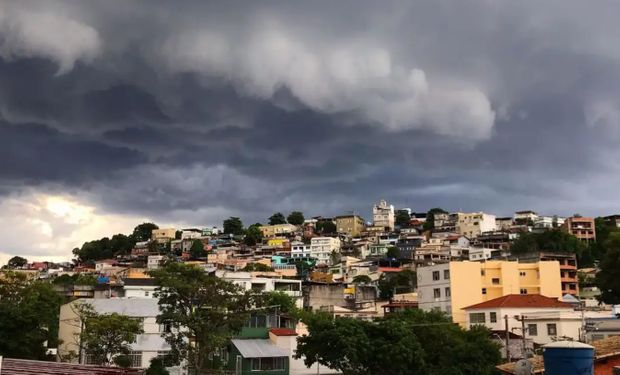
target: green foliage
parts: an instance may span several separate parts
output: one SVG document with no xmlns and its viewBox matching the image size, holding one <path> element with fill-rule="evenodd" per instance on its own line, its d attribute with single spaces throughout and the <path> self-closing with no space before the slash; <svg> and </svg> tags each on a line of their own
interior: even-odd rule
<svg viewBox="0 0 620 375">
<path fill-rule="evenodd" d="M 84 243 L 81 248 L 74 248 L 73 253 L 81 262 L 94 261 L 104 259 L 112 258 L 117 255 L 124 255 L 130 253 L 135 244 L 134 236 L 128 236 L 121 234 L 116 234 L 111 239 L 106 237 Z"/>
<path fill-rule="evenodd" d="M 182 359 L 186 359 L 191 367 L 195 367 L 199 373 L 209 367 L 208 354 L 229 344 L 231 337 L 240 331 L 250 316 L 250 310 L 255 304 L 256 300 L 252 294 L 227 281 L 206 273 L 199 267 L 181 263 L 168 263 L 162 268 L 150 272 L 158 287 L 160 314 L 156 317 L 159 324 L 169 323 L 172 329 L 164 337 L 171 347 L 170 360 L 177 365 Z M 194 341 L 196 345 L 187 345 L 190 338 Z"/>
<path fill-rule="evenodd" d="M 59 310 L 63 300 L 54 289 L 51 284 L 38 281 L 27 281 L 23 274 L 6 272 L 0 282 L 0 355 L 12 358 L 44 360 L 49 359 L 46 355 L 47 348 L 43 345 L 47 340 L 50 347 L 57 346 Z"/>
<path fill-rule="evenodd" d="M 175 240 L 180 240 L 182 238 L 182 234 L 183 232 L 179 230 L 178 229 L 175 233 Z"/>
<path fill-rule="evenodd" d="M 150 240 L 152 237 L 152 231 L 160 228 L 156 224 L 146 222 L 148 223 L 143 223 L 135 227 L 132 234 L 133 238 L 136 242 L 141 242 Z"/>
<path fill-rule="evenodd" d="M 223 221 L 223 231 L 225 234 L 242 235 L 243 233 L 243 225 L 241 220 L 237 217 L 230 217 L 230 218 Z"/>
<path fill-rule="evenodd" d="M 288 215 L 287 220 L 290 224 L 299 226 L 303 224 L 305 220 L 303 213 L 299 211 L 293 211 Z"/>
<path fill-rule="evenodd" d="M 427 213 L 426 219 L 423 225 L 423 229 L 426 231 L 427 230 L 432 230 L 435 228 L 434 217 L 435 214 L 444 213 L 446 214 L 449 213 L 441 208 L 431 208 Z"/>
<path fill-rule="evenodd" d="M 395 216 L 395 224 L 401 228 L 406 227 L 409 225 L 411 218 L 410 214 L 405 210 L 397 210 Z"/>
<path fill-rule="evenodd" d="M 609 235 L 609 236 L 605 243 L 606 251 L 605 255 L 599 265 L 600 270 L 596 276 L 595 283 L 601 292 L 600 300 L 609 304 L 620 304 L 620 233 L 616 232 Z"/>
<path fill-rule="evenodd" d="M 388 247 L 386 255 L 387 258 L 396 258 L 396 259 L 400 258 L 400 252 L 395 246 L 391 246 L 389 247 Z"/>
<path fill-rule="evenodd" d="M 193 240 L 189 251 L 190 255 L 190 258 L 193 260 L 199 259 L 205 256 L 206 255 L 202 241 L 198 240 Z"/>
<path fill-rule="evenodd" d="M 163 358 L 157 357 L 156 357 L 151 359 L 149 368 L 145 371 L 145 375 L 169 375 L 169 371 L 166 369 Z"/>
<path fill-rule="evenodd" d="M 516 255 L 531 252 L 536 252 L 540 251 L 573 254 L 580 256 L 586 247 L 581 240 L 570 234 L 558 229 L 554 229 L 540 233 L 522 233 L 516 241 L 511 245 L 511 252 Z"/>
<path fill-rule="evenodd" d="M 246 233 L 244 239 L 244 243 L 249 246 L 254 246 L 259 243 L 261 243 L 263 238 L 262 233 L 260 230 L 260 223 L 258 223 L 251 225 L 246 231 Z"/>
<path fill-rule="evenodd" d="M 16 268 L 20 268 L 28 263 L 27 259 L 19 256 L 15 256 L 10 259 L 9 260 L 7 264 L 8 268 L 14 269 Z"/>
<path fill-rule="evenodd" d="M 72 285 L 84 285 L 93 286 L 97 285 L 97 279 L 94 275 L 86 274 L 74 274 L 72 275 L 64 274 L 57 277 L 51 282 L 55 285 L 69 286 Z"/>
<path fill-rule="evenodd" d="M 142 322 L 127 316 L 115 313 L 109 314 L 98 314 L 87 305 L 83 305 L 79 307 L 81 319 L 84 324 L 84 329 L 81 334 L 80 339 L 83 347 L 86 354 L 90 356 L 94 362 L 100 365 L 108 366 L 114 363 L 122 367 L 128 367 L 132 362 L 126 363 L 128 358 L 122 358 L 129 353 L 131 348 L 130 344 L 135 342 L 137 335 L 143 333 Z"/>
<path fill-rule="evenodd" d="M 282 224 L 286 224 L 286 220 L 283 214 L 279 212 L 276 212 L 278 213 L 274 213 L 268 220 L 269 220 L 269 225 L 275 225 Z"/>
<path fill-rule="evenodd" d="M 379 374 L 392 375 L 418 374 L 431 375 L 490 375 L 494 373 L 494 366 L 500 362 L 499 346 L 489 339 L 489 331 L 483 328 L 475 328 L 469 331 L 464 330 L 440 313 L 432 312 L 426 313 L 420 310 L 410 310 L 371 322 L 349 318 L 332 318 L 326 314 L 305 314 L 304 321 L 308 327 L 309 335 L 298 337 L 298 347 L 295 358 L 303 358 L 306 365 L 311 367 L 317 360 L 321 364 L 339 371 L 344 375 L 358 374 L 363 375 Z"/>
<path fill-rule="evenodd" d="M 261 303 L 262 306 L 269 307 L 278 306 L 279 312 L 295 315 L 299 312 L 295 303 L 294 299 L 285 293 L 281 291 L 274 291 L 263 294 L 263 299 Z"/>
<path fill-rule="evenodd" d="M 242 271 L 247 272 L 273 272 L 274 270 L 273 268 L 262 263 L 248 263 L 242 270 Z"/>
<path fill-rule="evenodd" d="M 337 229 L 337 227 L 335 223 L 331 221 L 318 221 L 316 225 L 316 231 L 319 233 L 323 234 L 327 234 L 336 233 Z"/>
<path fill-rule="evenodd" d="M 358 275 L 354 277 L 352 281 L 355 284 L 369 284 L 373 281 L 372 280 L 368 275 Z"/>
<path fill-rule="evenodd" d="M 417 275 L 415 271 L 407 270 L 403 270 L 398 273 L 382 274 L 378 281 L 377 285 L 379 290 L 379 297 L 382 299 L 392 299 L 395 293 L 406 293 L 411 292 L 417 287 Z"/>
</svg>

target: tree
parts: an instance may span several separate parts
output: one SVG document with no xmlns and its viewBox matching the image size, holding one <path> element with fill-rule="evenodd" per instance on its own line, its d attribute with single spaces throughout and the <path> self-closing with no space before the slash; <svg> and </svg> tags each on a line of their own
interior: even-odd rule
<svg viewBox="0 0 620 375">
<path fill-rule="evenodd" d="M 273 268 L 262 263 L 247 263 L 245 267 L 241 271 L 248 272 L 273 272 L 274 270 Z"/>
<path fill-rule="evenodd" d="M 182 239 L 182 234 L 183 232 L 179 230 L 178 229 L 175 233 L 175 240 L 179 240 Z"/>
<path fill-rule="evenodd" d="M 259 243 L 262 242 L 263 237 L 262 233 L 260 229 L 261 223 L 257 223 L 252 225 L 246 230 L 246 233 L 244 239 L 244 243 L 249 246 L 254 246 Z"/>
<path fill-rule="evenodd" d="M 299 226 L 303 224 L 305 220 L 303 213 L 299 211 L 293 211 L 288 215 L 287 219 L 288 223 L 292 224 L 293 225 Z"/>
<path fill-rule="evenodd" d="M 223 230 L 225 234 L 242 235 L 243 233 L 243 225 L 241 220 L 237 217 L 231 217 L 228 219 L 224 220 L 223 225 Z"/>
<path fill-rule="evenodd" d="M 444 213 L 442 214 L 447 214 L 449 213 L 441 208 L 431 208 L 427 213 L 426 219 L 424 223 L 423 228 L 425 230 L 432 230 L 435 228 L 434 215 Z"/>
<path fill-rule="evenodd" d="M 169 371 L 166 369 L 164 361 L 165 360 L 160 357 L 155 357 L 151 359 L 149 368 L 146 370 L 145 375 L 170 375 Z"/>
<path fill-rule="evenodd" d="M 352 281 L 355 284 L 369 284 L 372 282 L 371 278 L 367 275 L 358 275 L 354 277 Z"/>
<path fill-rule="evenodd" d="M 20 268 L 27 264 L 28 263 L 27 259 L 19 256 L 15 256 L 10 259 L 9 260 L 7 264 L 8 268 L 14 269 L 16 268 Z"/>
<path fill-rule="evenodd" d="M 193 240 L 192 244 L 189 251 L 190 255 L 190 258 L 193 260 L 199 259 L 205 256 L 205 252 L 203 243 L 199 240 Z"/>
<path fill-rule="evenodd" d="M 225 347 L 233 335 L 239 332 L 249 318 L 251 307 L 255 306 L 256 300 L 251 293 L 223 279 L 205 273 L 203 269 L 195 266 L 181 263 L 168 263 L 164 267 L 149 272 L 156 282 L 159 301 L 160 313 L 157 317 L 158 324 L 170 324 L 171 330 L 163 335 L 171 348 L 170 357 L 171 363 L 178 364 L 181 360 L 186 359 L 190 367 L 196 368 L 199 373 L 211 367 L 218 367 L 218 363 L 210 363 L 207 356 L 217 349 Z M 189 345 L 190 339 L 193 344 Z"/>
<path fill-rule="evenodd" d="M 281 291 L 274 291 L 263 294 L 263 299 L 260 305 L 267 307 L 278 307 L 279 312 L 288 314 L 297 315 L 299 312 L 294 299 L 285 293 Z"/>
<path fill-rule="evenodd" d="M 127 316 L 115 313 L 107 314 L 98 314 L 86 304 L 81 310 L 81 317 L 84 324 L 84 329 L 80 335 L 80 339 L 83 347 L 86 354 L 90 356 L 91 360 L 99 365 L 108 366 L 112 364 L 123 365 L 127 364 L 126 360 L 131 348 L 130 344 L 136 341 L 137 335 L 143 333 L 140 321 Z"/>
<path fill-rule="evenodd" d="M 397 210 L 396 213 L 395 218 L 395 224 L 401 228 L 406 227 L 410 224 L 411 217 L 408 211 L 404 210 Z"/>
<path fill-rule="evenodd" d="M 595 283 L 601 292 L 599 299 L 608 304 L 620 304 L 620 233 L 611 233 L 605 243 L 606 253 L 599 265 L 600 269 L 596 276 Z"/>
<path fill-rule="evenodd" d="M 13 358 L 43 360 L 47 359 L 47 346 L 52 347 L 57 346 L 58 336 L 59 311 L 62 300 L 51 284 L 39 281 L 28 281 L 24 275 L 7 271 L 0 280 L 0 355 Z"/>
<path fill-rule="evenodd" d="M 499 346 L 489 339 L 489 330 L 477 327 L 467 331 L 452 323 L 449 318 L 438 312 L 424 312 L 420 310 L 410 310 L 405 312 L 392 314 L 372 322 L 348 318 L 332 318 L 324 313 L 306 314 L 303 319 L 308 327 L 308 335 L 299 337 L 296 358 L 304 358 L 305 365 L 310 366 L 317 362 L 340 372 L 345 375 L 356 374 L 366 375 L 375 374 L 396 375 L 413 374 L 438 375 L 442 374 L 465 375 L 489 375 L 494 373 L 496 364 L 500 361 Z"/>
<path fill-rule="evenodd" d="M 279 212 L 276 212 L 278 213 L 274 213 L 268 220 L 269 220 L 269 225 L 275 225 L 282 224 L 286 224 L 286 220 L 283 214 Z"/>
<path fill-rule="evenodd" d="M 400 258 L 400 252 L 397 247 L 393 246 L 389 246 L 391 247 L 388 247 L 386 255 L 387 258 L 396 258 L 396 259 Z"/>
<path fill-rule="evenodd" d="M 318 221 L 316 225 L 316 230 L 318 233 L 325 234 L 336 233 L 337 229 L 336 225 L 333 221 L 321 220 L 323 221 Z"/>
<path fill-rule="evenodd" d="M 392 299 L 395 293 L 405 293 L 412 292 L 417 286 L 417 275 L 415 271 L 407 270 L 403 270 L 393 274 L 382 274 L 379 279 L 377 285 L 379 292 L 379 297 L 382 299 Z"/>
<path fill-rule="evenodd" d="M 511 252 L 514 254 L 522 254 L 530 252 L 536 252 L 540 251 L 561 253 L 574 254 L 581 256 L 582 252 L 586 249 L 586 245 L 576 237 L 559 229 L 554 229 L 540 233 L 528 233 L 530 232 L 521 233 L 518 239 L 511 245 Z"/>
<path fill-rule="evenodd" d="M 152 237 L 152 231 L 160 228 L 156 224 L 148 222 L 139 225 L 134 228 L 132 236 L 136 242 L 141 242 L 150 240 Z"/>
</svg>

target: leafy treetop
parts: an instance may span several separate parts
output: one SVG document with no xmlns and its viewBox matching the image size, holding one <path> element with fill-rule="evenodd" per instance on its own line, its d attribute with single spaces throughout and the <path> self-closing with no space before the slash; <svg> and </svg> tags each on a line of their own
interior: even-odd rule
<svg viewBox="0 0 620 375">
<path fill-rule="evenodd" d="M 278 213 L 274 213 L 268 220 L 269 220 L 269 225 L 275 225 L 282 224 L 286 224 L 286 220 L 283 214 L 279 212 L 276 212 Z"/>
</svg>

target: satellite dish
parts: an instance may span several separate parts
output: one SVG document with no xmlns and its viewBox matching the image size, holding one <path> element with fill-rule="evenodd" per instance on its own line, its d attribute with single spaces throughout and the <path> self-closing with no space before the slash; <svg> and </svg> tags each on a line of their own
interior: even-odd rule
<svg viewBox="0 0 620 375">
<path fill-rule="evenodd" d="M 515 363 L 515 368 L 514 366 L 515 371 L 515 375 L 530 375 L 534 374 L 533 370 L 533 366 L 531 362 L 529 360 L 525 359 L 521 359 Z"/>
</svg>

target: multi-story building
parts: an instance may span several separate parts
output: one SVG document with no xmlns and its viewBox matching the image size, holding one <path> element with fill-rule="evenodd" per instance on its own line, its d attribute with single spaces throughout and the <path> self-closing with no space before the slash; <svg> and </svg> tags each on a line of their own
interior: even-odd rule
<svg viewBox="0 0 620 375">
<path fill-rule="evenodd" d="M 151 235 L 153 240 L 161 241 L 165 241 L 174 240 L 176 236 L 176 229 L 174 228 L 159 228 L 161 229 L 156 229 L 152 230 Z"/>
<path fill-rule="evenodd" d="M 311 255 L 311 245 L 309 244 L 305 244 L 302 242 L 296 241 L 291 244 L 291 258 L 309 258 Z"/>
<path fill-rule="evenodd" d="M 452 262 L 417 268 L 419 307 L 426 311 L 437 309 L 452 316 L 453 321 L 464 326 L 467 322 L 464 307 L 479 303 L 510 294 L 540 294 L 550 297 L 558 298 L 562 296 L 559 263 L 555 261 L 543 261 L 535 263 L 521 263 L 514 261 L 500 261 L 474 262 L 465 261 L 461 262 Z"/>
<path fill-rule="evenodd" d="M 495 231 L 496 227 L 495 216 L 483 212 L 465 213 L 457 212 L 456 232 L 469 238 L 474 238 L 484 232 Z"/>
<path fill-rule="evenodd" d="M 615 227 L 620 228 L 620 215 L 611 215 L 603 218 L 604 221 L 607 225 Z"/>
<path fill-rule="evenodd" d="M 565 222 L 565 218 L 556 216 L 538 216 L 534 221 L 534 228 L 539 229 L 549 229 L 558 228 L 562 226 Z"/>
<path fill-rule="evenodd" d="M 160 335 L 171 327 L 156 322 L 156 316 L 160 313 L 157 298 L 112 298 L 110 299 L 79 299 L 61 306 L 59 318 L 59 338 L 58 357 L 63 358 L 70 358 L 69 353 L 79 353 L 80 349 L 79 343 L 76 339 L 80 334 L 83 326 L 78 309 L 80 304 L 88 304 L 99 314 L 119 313 L 141 321 L 143 333 L 137 336 L 136 341 L 130 345 L 132 350 L 129 354 L 132 368 L 149 368 L 150 360 L 155 357 L 166 355 L 170 348 L 169 344 Z M 182 366 L 169 369 L 170 374 L 186 374 L 187 370 Z M 92 364 L 88 355 L 81 355 L 82 364 Z M 75 357 L 71 362 L 77 363 L 79 358 Z"/>
<path fill-rule="evenodd" d="M 455 232 L 456 228 L 457 214 L 441 213 L 442 212 L 433 214 L 434 230 L 436 232 Z"/>
<path fill-rule="evenodd" d="M 595 224 L 593 218 L 585 217 L 571 217 L 566 219 L 564 223 L 561 227 L 566 232 L 575 236 L 584 242 L 592 242 L 596 240 Z"/>
<path fill-rule="evenodd" d="M 264 238 L 271 238 L 280 236 L 289 235 L 293 233 L 297 230 L 297 226 L 290 224 L 279 224 L 275 225 L 260 226 L 259 228 Z"/>
<path fill-rule="evenodd" d="M 322 263 L 326 264 L 331 265 L 331 256 L 333 252 L 339 252 L 341 247 L 341 242 L 339 238 L 327 237 L 315 237 L 311 239 L 311 248 L 310 253 L 312 257 L 317 259 L 317 263 Z"/>
<path fill-rule="evenodd" d="M 518 261 L 525 263 L 529 263 L 541 261 L 557 261 L 559 264 L 559 269 L 561 281 L 561 288 L 563 295 L 568 294 L 575 295 L 579 294 L 578 273 L 576 254 L 555 253 L 547 252 L 533 252 L 531 253 L 522 254 L 518 257 Z"/>
<path fill-rule="evenodd" d="M 359 236 L 365 229 L 366 224 L 363 218 L 357 215 L 353 214 L 354 215 L 345 215 L 336 217 L 336 222 L 337 232 L 348 235 L 354 237 Z"/>
<path fill-rule="evenodd" d="M 512 217 L 497 217 L 496 220 L 496 224 L 497 230 L 503 231 L 504 230 L 508 230 L 513 226 L 514 222 Z"/>
<path fill-rule="evenodd" d="M 279 275 L 272 277 L 255 276 L 250 272 L 233 272 L 221 270 L 216 270 L 216 276 L 233 283 L 248 291 L 251 290 L 261 292 L 269 292 L 278 291 L 283 292 L 291 297 L 295 300 L 297 307 L 301 308 L 303 306 L 303 302 L 301 290 L 302 281 L 295 279 L 286 279 Z"/>
<path fill-rule="evenodd" d="M 383 227 L 384 230 L 393 231 L 395 226 L 395 211 L 393 205 L 388 205 L 385 200 L 381 200 L 378 204 L 373 205 L 373 226 L 379 227 Z"/>
<path fill-rule="evenodd" d="M 525 210 L 523 211 L 519 211 L 515 212 L 514 216 L 514 220 L 515 224 L 520 225 L 533 225 L 533 224 L 536 220 L 538 218 L 538 214 L 536 212 L 529 210 Z"/>
</svg>

